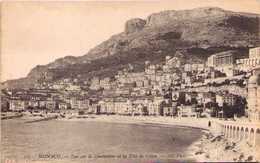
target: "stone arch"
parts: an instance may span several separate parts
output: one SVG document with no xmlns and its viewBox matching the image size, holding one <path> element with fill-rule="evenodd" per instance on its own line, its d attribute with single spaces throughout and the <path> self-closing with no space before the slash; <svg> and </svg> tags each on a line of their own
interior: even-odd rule
<svg viewBox="0 0 260 163">
<path fill-rule="evenodd" d="M 229 126 L 227 125 L 225 125 L 225 131 L 224 129 L 225 138 L 228 138 L 229 134 L 228 131 L 229 133 Z"/>
<path fill-rule="evenodd" d="M 237 134 L 236 136 L 236 126 L 233 126 L 232 130 L 233 134 L 233 138 L 236 138 Z"/>
<path fill-rule="evenodd" d="M 225 134 L 226 128 L 224 124 L 222 124 L 221 127 L 222 130 L 220 131 L 224 134 Z"/>
<path fill-rule="evenodd" d="M 242 126 L 240 129 L 240 139 L 243 139 L 244 137 L 244 132 L 245 128 Z"/>
<path fill-rule="evenodd" d="M 257 144 L 255 144 L 259 149 L 260 145 L 260 128 L 256 128 L 255 131 L 256 129 L 256 138 L 255 143 Z"/>
<path fill-rule="evenodd" d="M 240 127 L 238 126 L 236 126 L 236 139 L 240 139 Z"/>
<path fill-rule="evenodd" d="M 260 128 L 256 128 L 256 133 L 259 134 L 260 134 Z"/>
<path fill-rule="evenodd" d="M 233 127 L 234 126 L 230 125 L 230 138 L 233 138 Z"/>
<path fill-rule="evenodd" d="M 253 128 L 249 128 L 249 140 L 253 140 L 254 138 L 254 133 L 255 129 L 252 127 Z"/>
<path fill-rule="evenodd" d="M 244 139 L 246 140 L 248 138 L 249 134 L 249 128 L 247 127 L 245 127 L 244 134 Z"/>
<path fill-rule="evenodd" d="M 226 131 L 227 139 L 230 135 L 230 126 L 228 125 L 226 125 L 227 129 Z"/>
<path fill-rule="evenodd" d="M 234 130 L 233 125 L 230 125 L 230 138 L 233 138 L 234 136 Z"/>
</svg>

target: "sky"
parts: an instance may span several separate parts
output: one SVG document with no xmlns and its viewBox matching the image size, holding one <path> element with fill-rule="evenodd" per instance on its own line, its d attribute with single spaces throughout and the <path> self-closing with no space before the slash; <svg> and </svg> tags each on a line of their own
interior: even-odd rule
<svg viewBox="0 0 260 163">
<path fill-rule="evenodd" d="M 1 5 L 1 77 L 1 81 L 23 77 L 27 75 L 31 69 L 37 65 L 43 65 L 51 62 L 58 58 L 70 55 L 75 56 L 80 56 L 86 54 L 89 50 L 113 35 L 123 31 L 125 23 L 129 19 L 138 17 L 144 18 L 153 13 L 165 10 L 178 10 L 212 6 L 234 11 L 260 13 L 260 0 L 169 0 L 118 1 L 106 1 L 50 1 L 46 2 L 40 1 L 3 1 Z"/>
</svg>

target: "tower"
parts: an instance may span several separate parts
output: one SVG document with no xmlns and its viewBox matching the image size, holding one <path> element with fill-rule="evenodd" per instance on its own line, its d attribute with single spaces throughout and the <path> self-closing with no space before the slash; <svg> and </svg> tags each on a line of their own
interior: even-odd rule
<svg viewBox="0 0 260 163">
<path fill-rule="evenodd" d="M 260 67 L 253 69 L 253 75 L 249 78 L 248 83 L 248 116 L 249 120 L 254 121 L 260 121 L 260 81 Z"/>
</svg>

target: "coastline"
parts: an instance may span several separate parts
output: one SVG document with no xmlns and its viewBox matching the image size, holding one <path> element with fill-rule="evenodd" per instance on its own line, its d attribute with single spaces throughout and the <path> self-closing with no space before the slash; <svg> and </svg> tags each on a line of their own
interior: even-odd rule
<svg viewBox="0 0 260 163">
<path fill-rule="evenodd" d="M 108 115 L 110 116 L 104 115 L 98 115 L 91 118 L 85 118 L 75 119 L 77 118 L 69 119 L 57 119 L 63 121 L 92 121 L 97 122 L 120 123 L 132 124 L 149 125 L 156 125 L 185 127 L 186 128 L 200 129 L 203 133 L 200 139 L 199 139 L 194 142 L 188 147 L 187 151 L 184 155 L 189 159 L 195 160 L 199 162 L 208 161 L 257 161 L 253 153 L 255 152 L 252 146 L 251 146 L 245 142 L 230 142 L 221 135 L 211 127 L 208 127 L 208 121 L 212 119 L 183 118 L 161 117 L 137 117 L 139 116 L 133 117 L 126 116 Z"/>
<path fill-rule="evenodd" d="M 89 115 L 81 118 L 74 117 L 70 119 L 66 118 L 61 118 L 55 119 L 56 121 L 87 122 L 98 122 L 115 123 L 126 124 L 149 125 L 153 125 L 167 127 L 175 126 L 180 127 L 188 128 L 197 129 L 201 130 L 202 134 L 200 138 L 196 140 L 189 146 L 184 154 L 185 158 L 201 162 L 208 161 L 206 162 L 213 161 L 256 161 L 260 159 L 256 157 L 257 155 L 253 147 L 246 142 L 231 142 L 224 138 L 219 132 L 214 130 L 215 127 L 213 127 L 215 124 L 213 119 L 203 118 L 189 118 L 181 117 L 183 118 L 169 117 L 159 117 L 139 116 L 135 116 L 105 115 Z M 20 118 L 27 121 L 37 120 L 43 117 L 36 117 L 24 116 Z M 212 123 L 211 127 L 208 127 L 208 121 L 211 121 Z"/>
</svg>

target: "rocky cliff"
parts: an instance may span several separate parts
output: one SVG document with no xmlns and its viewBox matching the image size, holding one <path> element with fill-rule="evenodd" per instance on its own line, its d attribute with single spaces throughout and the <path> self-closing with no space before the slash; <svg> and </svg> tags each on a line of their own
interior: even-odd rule
<svg viewBox="0 0 260 163">
<path fill-rule="evenodd" d="M 138 18 L 132 19 L 127 21 L 123 32 L 113 36 L 99 45 L 89 51 L 86 55 L 78 57 L 65 57 L 57 60 L 47 65 L 39 66 L 35 67 L 24 79 L 8 81 L 5 85 L 11 87 L 20 87 L 22 83 L 26 83 L 21 86 L 29 86 L 40 79 L 47 79 L 51 81 L 70 77 L 85 80 L 90 77 L 95 75 L 100 76 L 112 75 L 130 63 L 133 64 L 136 70 L 141 70 L 145 60 L 149 60 L 152 62 L 160 62 L 167 55 L 174 56 L 177 50 L 182 52 L 187 61 L 204 61 L 209 56 L 215 53 L 228 50 L 235 50 L 237 57 L 244 57 L 247 53 L 248 47 L 260 46 L 259 29 L 260 15 L 247 13 L 239 13 L 216 8 L 206 7 L 208 8 L 197 8 L 192 10 L 170 11 L 165 11 L 152 14 L 145 20 Z"/>
</svg>

